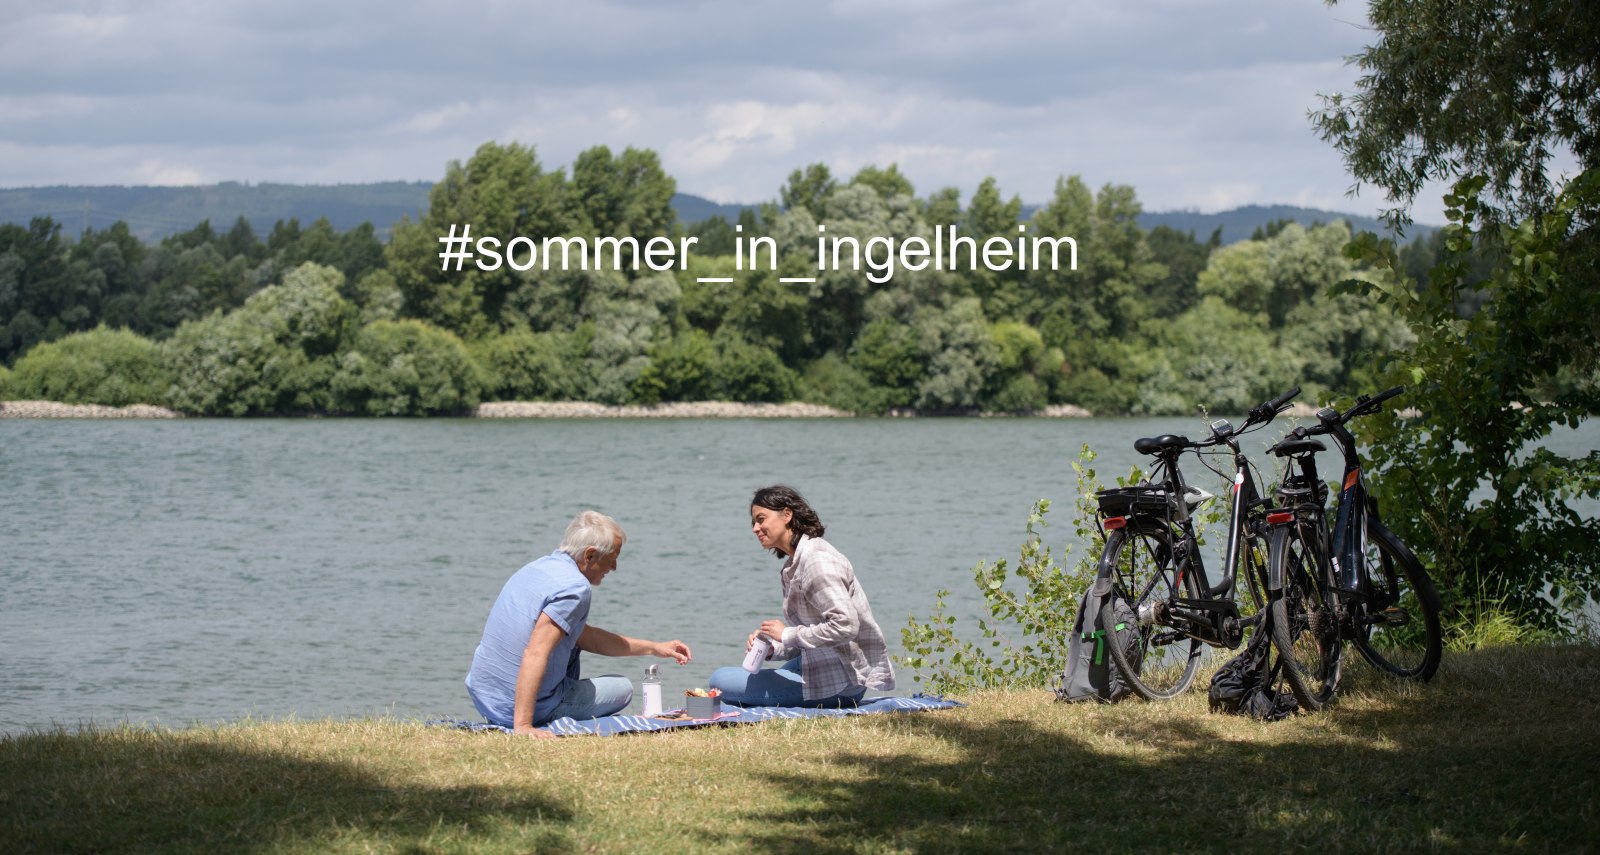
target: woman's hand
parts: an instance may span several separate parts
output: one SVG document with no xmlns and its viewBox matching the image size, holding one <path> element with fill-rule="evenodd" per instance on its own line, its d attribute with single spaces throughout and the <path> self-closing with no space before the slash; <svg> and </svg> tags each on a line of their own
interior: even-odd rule
<svg viewBox="0 0 1600 855">
<path fill-rule="evenodd" d="M 757 634 L 765 634 L 776 642 L 781 643 L 786 625 L 780 620 L 774 619 L 770 619 L 762 622 L 757 632 L 750 636 L 750 645 L 753 645 Z"/>
</svg>

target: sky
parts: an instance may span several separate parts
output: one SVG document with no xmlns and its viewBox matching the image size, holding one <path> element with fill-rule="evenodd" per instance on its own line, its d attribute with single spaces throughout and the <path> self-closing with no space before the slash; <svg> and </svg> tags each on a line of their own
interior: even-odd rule
<svg viewBox="0 0 1600 855">
<path fill-rule="evenodd" d="M 194 184 L 228 181 L 321 184 L 437 179 L 487 140 L 533 145 L 545 169 L 567 168 L 579 152 L 596 145 L 652 148 L 681 191 L 728 203 L 772 200 L 792 170 L 820 161 L 843 179 L 865 166 L 896 164 L 922 195 L 953 185 L 966 197 L 988 176 L 1028 204 L 1048 201 L 1059 178 L 1077 175 L 1090 185 L 1131 184 L 1146 210 L 1215 212 L 1247 204 L 1290 204 L 1369 215 L 1385 207 L 1381 192 L 1367 186 L 1357 197 L 1338 153 L 1317 137 L 1307 117 L 1323 95 L 1352 89 L 1358 72 L 1345 61 L 1372 40 L 1363 3 L 1314 0 L 1015 0 L 1011 2 L 593 2 L 239 2 L 0 0 L 0 186 Z M 1442 222 L 1436 193 L 1413 209 L 1418 222 Z"/>
</svg>

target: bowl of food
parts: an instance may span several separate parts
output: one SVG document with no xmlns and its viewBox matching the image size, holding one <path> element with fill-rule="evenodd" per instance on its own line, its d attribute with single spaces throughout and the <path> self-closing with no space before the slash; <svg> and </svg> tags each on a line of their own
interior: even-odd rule
<svg viewBox="0 0 1600 855">
<path fill-rule="evenodd" d="M 709 719 L 716 718 L 721 712 L 720 690 L 695 688 L 688 690 L 685 694 L 687 715 L 693 719 Z"/>
</svg>

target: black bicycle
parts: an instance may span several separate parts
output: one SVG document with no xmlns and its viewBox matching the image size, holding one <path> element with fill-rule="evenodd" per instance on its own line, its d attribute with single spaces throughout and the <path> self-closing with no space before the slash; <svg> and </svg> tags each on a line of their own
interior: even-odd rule
<svg viewBox="0 0 1600 855">
<path fill-rule="evenodd" d="M 1148 700 L 1164 700 L 1180 694 L 1192 685 L 1203 645 L 1238 648 L 1246 630 L 1260 622 L 1266 582 L 1266 508 L 1247 457 L 1239 449 L 1238 437 L 1271 422 L 1299 391 L 1298 387 L 1251 410 L 1243 424 L 1236 428 L 1225 419 L 1212 422 L 1210 439 L 1195 441 L 1172 434 L 1136 440 L 1133 448 L 1156 459 L 1146 484 L 1097 492 L 1102 527 L 1107 533 L 1093 589 L 1100 602 L 1100 626 L 1118 628 L 1107 647 L 1116 668 L 1137 693 Z M 1231 506 L 1222 576 L 1214 585 L 1206 572 L 1191 512 L 1210 495 L 1188 484 L 1178 464 L 1182 454 L 1225 445 L 1234 460 Z M 1241 585 L 1247 591 L 1252 614 L 1242 613 L 1237 593 Z"/>
<path fill-rule="evenodd" d="M 1348 411 L 1325 408 L 1317 413 L 1318 425 L 1298 427 L 1277 448 L 1297 462 L 1298 472 L 1285 478 L 1283 488 L 1300 501 L 1267 516 L 1272 529 L 1269 563 L 1280 562 L 1285 577 L 1301 580 L 1303 594 L 1284 603 L 1288 619 L 1303 630 L 1287 650 L 1280 644 L 1280 653 L 1299 667 L 1287 668 L 1287 679 L 1301 703 L 1337 689 L 1340 642 L 1351 641 L 1367 661 L 1383 671 L 1402 678 L 1427 681 L 1436 673 L 1442 659 L 1441 602 L 1434 584 L 1414 552 L 1380 521 L 1377 500 L 1365 490 L 1355 439 L 1346 425 L 1353 419 L 1376 412 L 1384 402 L 1402 393 L 1405 387 L 1394 387 L 1376 396 L 1361 396 Z M 1344 469 L 1337 511 L 1330 535 L 1321 510 L 1328 491 L 1317 476 L 1314 456 L 1324 445 L 1312 436 L 1328 435 L 1342 453 Z"/>
</svg>

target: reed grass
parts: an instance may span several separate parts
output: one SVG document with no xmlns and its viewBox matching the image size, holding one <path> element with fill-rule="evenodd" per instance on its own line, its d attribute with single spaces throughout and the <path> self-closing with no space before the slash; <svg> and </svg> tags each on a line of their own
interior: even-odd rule
<svg viewBox="0 0 1600 855">
<path fill-rule="evenodd" d="M 1600 647 L 1570 645 L 1496 648 L 1450 654 L 1433 684 L 1400 685 L 1356 664 L 1335 707 L 1268 724 L 1208 712 L 1203 684 L 1183 698 L 1163 704 L 1061 705 L 1042 691 L 1000 691 L 967 697 L 964 710 L 795 721 L 626 736 L 543 740 L 465 732 L 400 720 L 258 721 L 172 731 L 120 727 L 36 732 L 0 738 L 0 850 L 7 852 L 823 852 L 1063 851 L 1246 852 L 1316 851 L 1577 852 L 1594 850 L 1600 837 Z"/>
</svg>

